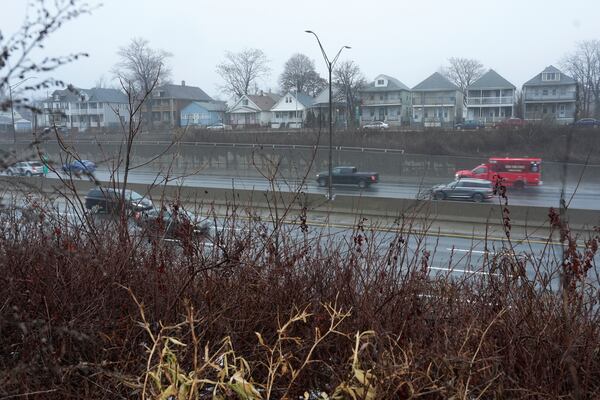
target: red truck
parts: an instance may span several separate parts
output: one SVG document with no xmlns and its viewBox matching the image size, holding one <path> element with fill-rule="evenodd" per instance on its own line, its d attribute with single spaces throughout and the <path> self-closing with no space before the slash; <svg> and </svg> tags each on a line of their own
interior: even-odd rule
<svg viewBox="0 0 600 400">
<path fill-rule="evenodd" d="M 541 175 L 541 158 L 490 158 L 487 163 L 482 164 L 471 170 L 461 170 L 456 172 L 455 178 L 474 178 L 483 179 L 491 181 L 495 184 L 500 178 L 503 184 L 508 187 L 513 187 L 517 189 L 522 189 L 528 186 L 538 186 L 542 184 Z"/>
</svg>

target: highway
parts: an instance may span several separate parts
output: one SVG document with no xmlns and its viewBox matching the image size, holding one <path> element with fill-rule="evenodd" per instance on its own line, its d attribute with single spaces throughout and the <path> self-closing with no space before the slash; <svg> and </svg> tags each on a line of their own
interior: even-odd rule
<svg viewBox="0 0 600 400">
<path fill-rule="evenodd" d="M 363 190 L 357 187 L 340 185 L 334 187 L 334 193 L 342 195 L 407 199 L 413 199 L 427 194 L 430 187 L 438 183 L 444 183 L 450 180 L 435 180 L 430 177 L 425 180 L 412 179 L 402 183 L 391 183 L 381 182 Z M 261 178 L 206 175 L 194 175 L 178 178 L 174 176 L 170 178 L 168 184 L 207 188 L 219 188 L 223 189 L 234 188 L 261 191 L 271 190 L 271 184 L 267 179 Z M 514 190 L 509 192 L 509 204 L 527 206 L 558 207 L 561 188 L 559 184 L 554 183 L 532 188 L 527 188 L 521 191 Z M 569 183 L 565 189 L 566 198 L 571 208 L 578 209 L 600 210 L 600 184 L 586 182 L 577 187 L 577 183 Z M 152 171 L 131 171 L 128 180 L 132 183 L 152 184 L 164 182 L 165 177 Z M 313 176 L 308 176 L 306 184 L 300 189 L 309 193 L 327 193 L 327 188 L 318 187 Z M 294 191 L 299 189 L 300 181 L 294 181 L 276 180 L 276 189 L 283 191 Z M 112 177 L 107 169 L 101 169 L 96 172 L 96 177 L 101 181 L 109 181 Z"/>
</svg>

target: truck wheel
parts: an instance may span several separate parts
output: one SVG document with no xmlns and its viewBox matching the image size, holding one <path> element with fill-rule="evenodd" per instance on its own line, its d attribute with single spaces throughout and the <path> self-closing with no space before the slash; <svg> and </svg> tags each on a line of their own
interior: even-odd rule
<svg viewBox="0 0 600 400">
<path fill-rule="evenodd" d="M 523 181 L 516 181 L 514 184 L 514 188 L 518 190 L 522 190 L 524 189 L 525 185 Z"/>
<path fill-rule="evenodd" d="M 325 187 L 327 184 L 327 180 L 325 179 L 319 179 L 317 182 L 319 187 Z"/>
<path fill-rule="evenodd" d="M 358 187 L 362 189 L 363 189 L 367 187 L 367 185 L 366 181 L 362 180 L 361 179 L 358 183 Z"/>
<path fill-rule="evenodd" d="M 473 201 L 478 203 L 483 201 L 483 195 L 479 193 L 475 193 L 474 195 L 473 193 L 472 199 Z"/>
<path fill-rule="evenodd" d="M 445 197 L 445 193 L 441 192 L 435 192 L 433 196 L 434 199 L 437 200 L 444 200 L 446 196 Z"/>
</svg>

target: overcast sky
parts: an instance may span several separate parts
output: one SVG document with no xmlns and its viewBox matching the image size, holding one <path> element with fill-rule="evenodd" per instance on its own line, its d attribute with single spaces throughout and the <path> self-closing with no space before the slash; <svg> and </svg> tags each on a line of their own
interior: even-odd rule
<svg viewBox="0 0 600 400">
<path fill-rule="evenodd" d="M 186 81 L 188 85 L 201 86 L 209 95 L 224 97 L 219 91 L 220 79 L 214 68 L 222 59 L 225 51 L 237 51 L 247 48 L 261 48 L 268 56 L 272 73 L 261 85 L 277 91 L 277 79 L 286 60 L 296 52 L 304 53 L 315 61 L 319 72 L 325 77 L 326 70 L 315 38 L 303 32 L 309 28 L 317 33 L 330 57 L 344 44 L 353 47 L 340 58 L 356 61 L 369 81 L 381 73 L 394 76 L 411 88 L 445 64 L 448 58 L 454 56 L 479 59 L 487 68 L 492 68 L 518 87 L 549 64 L 559 65 L 560 59 L 574 48 L 576 41 L 600 38 L 600 0 L 410 0 L 304 0 L 297 2 L 282 0 L 168 0 L 103 0 L 103 5 L 90 15 L 84 15 L 65 26 L 48 40 L 46 50 L 49 56 L 81 51 L 90 53 L 90 57 L 61 68 L 52 75 L 82 88 L 92 87 L 100 77 L 111 79 L 110 69 L 117 61 L 116 50 L 137 36 L 148 39 L 152 47 L 164 49 L 174 54 L 170 61 L 174 82 Z M 6 37 L 19 27 L 25 15 L 27 0 L 1 0 L 0 28 Z"/>
</svg>

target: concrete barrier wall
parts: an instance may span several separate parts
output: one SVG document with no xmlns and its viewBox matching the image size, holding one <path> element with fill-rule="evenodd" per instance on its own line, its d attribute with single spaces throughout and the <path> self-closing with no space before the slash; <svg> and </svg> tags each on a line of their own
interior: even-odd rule
<svg viewBox="0 0 600 400">
<path fill-rule="evenodd" d="M 326 170 L 328 163 L 328 148 L 315 150 L 307 146 L 281 148 L 263 147 L 258 145 L 230 144 L 181 144 L 174 146 L 165 152 L 167 145 L 163 143 L 136 144 L 132 154 L 134 165 L 149 162 L 147 169 L 154 171 L 165 171 L 172 166 L 175 173 L 192 173 L 212 175 L 223 175 L 243 177 L 260 177 L 258 169 L 266 171 L 274 165 L 278 165 L 280 175 L 288 179 L 297 179 L 307 173 L 310 180 L 316 172 Z M 421 178 L 426 179 L 425 183 L 446 181 L 452 179 L 456 170 L 473 168 L 486 160 L 480 157 L 461 157 L 403 154 L 399 152 L 386 152 L 373 149 L 347 148 L 334 150 L 334 165 L 353 165 L 364 171 L 378 171 L 382 182 L 393 183 L 401 182 L 408 178 L 416 181 Z M 77 143 L 74 147 L 81 157 L 96 161 L 111 168 L 119 151 L 119 145 L 114 143 L 107 144 Z M 568 182 L 577 182 L 581 177 L 583 182 L 600 183 L 600 166 L 584 166 L 577 164 L 569 164 L 566 170 Z M 562 181 L 563 167 L 560 163 L 543 162 L 542 179 L 548 183 Z M 56 143 L 45 143 L 45 149 L 56 161 L 60 152 Z M 152 160 L 164 152 L 163 156 Z"/>
<path fill-rule="evenodd" d="M 297 216 L 304 207 L 310 213 L 328 214 L 334 221 L 337 214 L 363 216 L 373 220 L 403 217 L 422 218 L 432 221 L 460 222 L 478 225 L 486 224 L 502 226 L 502 208 L 499 204 L 489 203 L 480 203 L 380 198 L 338 195 L 331 203 L 321 194 L 278 192 L 261 192 L 248 190 L 180 187 L 172 185 L 151 187 L 144 184 L 130 184 L 127 188 L 148 196 L 156 203 L 178 199 L 187 204 L 191 203 L 209 205 L 248 207 L 263 211 L 276 206 L 280 209 L 290 206 L 290 216 Z M 549 226 L 548 220 L 549 208 L 545 207 L 519 206 L 509 206 L 511 225 L 516 226 Z M 46 193 L 55 193 L 59 190 L 65 192 L 65 187 L 60 181 L 43 178 L 14 178 L 2 177 L 0 184 L 6 188 L 12 187 L 29 192 L 39 190 Z M 568 210 L 568 218 L 573 230 L 590 230 L 600 225 L 600 211 L 592 210 Z M 91 181 L 77 180 L 73 182 L 76 191 L 83 196 L 93 185 Z"/>
</svg>

